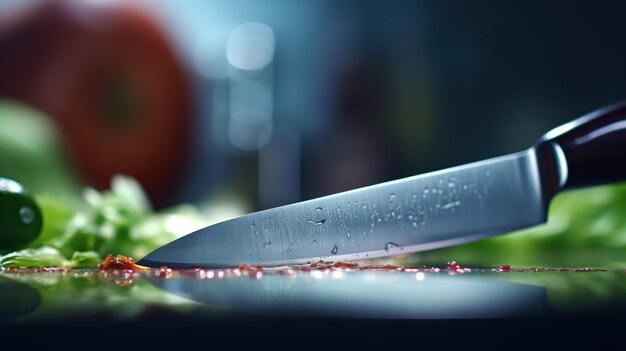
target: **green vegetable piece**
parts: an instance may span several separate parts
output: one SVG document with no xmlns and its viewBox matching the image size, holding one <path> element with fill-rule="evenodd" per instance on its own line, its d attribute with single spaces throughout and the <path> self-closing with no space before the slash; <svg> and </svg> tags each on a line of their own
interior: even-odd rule
<svg viewBox="0 0 626 351">
<path fill-rule="evenodd" d="M 39 236 L 42 226 L 42 215 L 39 207 L 33 198 L 26 192 L 21 184 L 11 179 L 0 177 L 0 250 L 13 250 L 22 248 Z"/>
<path fill-rule="evenodd" d="M 66 258 L 55 248 L 46 246 L 36 249 L 25 249 L 8 254 L 0 257 L 0 266 L 7 267 L 64 267 L 68 264 Z"/>
</svg>

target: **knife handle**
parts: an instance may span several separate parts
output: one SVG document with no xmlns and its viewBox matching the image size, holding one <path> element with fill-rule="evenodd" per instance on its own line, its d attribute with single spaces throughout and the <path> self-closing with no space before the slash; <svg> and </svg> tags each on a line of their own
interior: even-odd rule
<svg viewBox="0 0 626 351">
<path fill-rule="evenodd" d="M 543 156 L 550 154 L 547 158 L 551 159 L 553 165 L 558 168 L 556 174 L 560 174 L 559 189 L 567 189 L 595 185 L 623 180 L 626 180 L 626 101 L 623 101 L 592 112 L 566 124 L 560 126 L 546 133 L 535 145 L 540 161 Z"/>
</svg>

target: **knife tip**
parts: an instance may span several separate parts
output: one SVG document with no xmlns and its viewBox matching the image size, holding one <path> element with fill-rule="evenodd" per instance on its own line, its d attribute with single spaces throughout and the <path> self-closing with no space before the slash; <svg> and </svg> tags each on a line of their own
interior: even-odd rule
<svg viewBox="0 0 626 351">
<path fill-rule="evenodd" d="M 162 263 L 150 260 L 145 257 L 136 262 L 137 265 L 154 268 L 157 268 L 164 265 Z"/>
</svg>

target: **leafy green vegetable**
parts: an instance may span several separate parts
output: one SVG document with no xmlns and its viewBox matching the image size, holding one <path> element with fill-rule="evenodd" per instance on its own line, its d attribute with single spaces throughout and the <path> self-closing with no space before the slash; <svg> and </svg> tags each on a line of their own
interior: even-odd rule
<svg viewBox="0 0 626 351">
<path fill-rule="evenodd" d="M 48 267 L 52 266 L 56 267 L 77 268 L 94 268 L 101 260 L 97 252 L 91 251 L 75 252 L 69 261 L 55 248 L 47 246 L 34 249 L 26 249 L 14 252 L 0 257 L 0 266 L 13 267 Z"/>
<path fill-rule="evenodd" d="M 55 248 L 46 246 L 36 249 L 26 249 L 14 252 L 0 257 L 0 266 L 15 267 L 53 266 L 60 267 L 65 267 L 69 265 L 65 257 L 61 255 L 59 251 Z"/>
<path fill-rule="evenodd" d="M 106 254 L 110 253 L 136 257 L 142 257 L 157 248 L 185 234 L 209 224 L 210 217 L 202 214 L 198 209 L 189 205 L 176 207 L 158 214 L 153 212 L 147 198 L 140 185 L 132 178 L 118 176 L 113 179 L 110 191 L 100 192 L 88 188 L 84 193 L 84 205 L 74 206 L 45 196 L 38 199 L 44 218 L 44 226 L 41 236 L 26 249 L 8 254 L 0 257 L 0 266 L 11 267 L 48 266 L 79 268 L 94 268 Z"/>
<path fill-rule="evenodd" d="M 93 251 L 81 251 L 83 252 L 76 251 L 72 256 L 70 260 L 66 265 L 71 268 L 92 268 L 97 266 L 102 260 L 97 252 Z"/>
</svg>

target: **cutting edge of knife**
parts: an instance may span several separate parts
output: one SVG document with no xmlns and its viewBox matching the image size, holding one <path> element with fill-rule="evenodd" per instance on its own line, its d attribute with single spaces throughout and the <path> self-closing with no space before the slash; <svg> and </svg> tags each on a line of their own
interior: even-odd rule
<svg viewBox="0 0 626 351">
<path fill-rule="evenodd" d="M 306 264 L 310 264 L 320 262 L 329 262 L 363 260 L 390 256 L 390 252 L 383 250 L 369 251 L 363 255 L 355 254 L 332 255 L 306 258 L 270 261 L 264 261 L 262 265 L 271 266 L 282 266 Z M 406 246 L 401 247 L 394 251 L 393 255 L 400 255 L 404 253 L 408 254 L 418 252 L 425 251 L 467 243 L 494 236 L 505 231 L 519 229 L 512 226 L 512 228 L 500 230 L 493 232 L 465 236 L 452 239 Z M 157 261 L 148 259 L 149 255 L 138 261 L 137 264 L 150 267 L 158 267 L 167 266 L 171 268 L 178 268 L 183 269 L 207 267 L 214 268 L 236 268 L 239 264 L 212 263 L 208 262 L 198 263 L 176 263 L 173 267 L 170 262 Z M 241 262 L 242 265 L 247 262 Z"/>
</svg>

